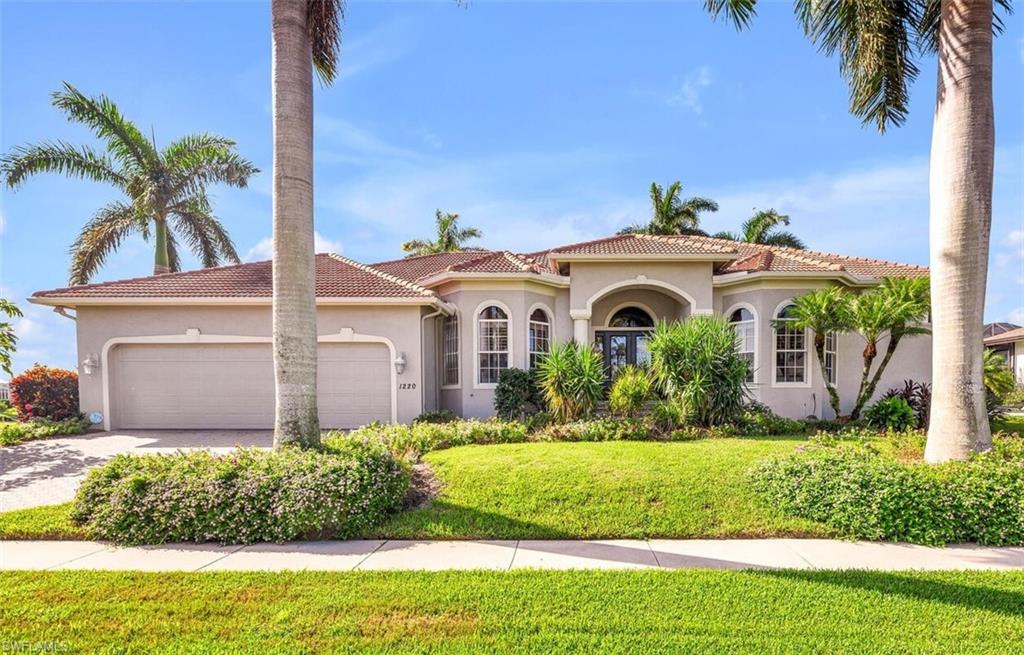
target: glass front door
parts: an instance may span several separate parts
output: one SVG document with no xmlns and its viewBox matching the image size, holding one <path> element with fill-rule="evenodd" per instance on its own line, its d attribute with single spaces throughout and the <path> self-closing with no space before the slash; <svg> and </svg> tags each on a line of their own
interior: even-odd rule
<svg viewBox="0 0 1024 655">
<path fill-rule="evenodd" d="M 647 366 L 649 362 L 649 356 L 647 345 L 650 334 L 648 330 L 638 331 L 596 331 L 595 336 L 595 345 L 603 357 L 608 380 L 613 379 L 618 370 L 627 365 L 634 365 Z"/>
</svg>

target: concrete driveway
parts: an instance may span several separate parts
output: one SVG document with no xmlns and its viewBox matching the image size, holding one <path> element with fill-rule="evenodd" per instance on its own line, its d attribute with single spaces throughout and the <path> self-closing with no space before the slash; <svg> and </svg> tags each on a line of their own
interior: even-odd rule
<svg viewBox="0 0 1024 655">
<path fill-rule="evenodd" d="M 121 453 L 166 453 L 178 450 L 209 449 L 215 452 L 227 452 L 239 446 L 271 447 L 272 443 L 272 431 L 210 430 L 156 430 L 152 431 L 131 431 L 101 432 L 33 441 L 14 446 L 0 448 L 0 511 L 6 511 L 71 501 L 87 470 Z"/>
</svg>

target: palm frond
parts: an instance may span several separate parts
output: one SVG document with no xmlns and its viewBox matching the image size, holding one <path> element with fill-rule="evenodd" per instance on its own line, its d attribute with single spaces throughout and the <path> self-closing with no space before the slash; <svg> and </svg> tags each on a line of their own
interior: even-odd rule
<svg viewBox="0 0 1024 655">
<path fill-rule="evenodd" d="M 750 22 L 756 14 L 756 0 L 705 0 L 705 8 L 716 20 L 719 16 L 723 15 L 734 24 L 737 30 L 741 30 L 749 26 Z"/>
<path fill-rule="evenodd" d="M 219 265 L 223 262 L 239 263 L 240 259 L 233 243 L 225 227 L 211 212 L 209 203 L 205 196 L 198 196 L 173 206 L 170 210 L 175 230 L 183 236 L 188 247 L 201 260 L 203 267 L 207 268 Z"/>
<path fill-rule="evenodd" d="M 138 128 L 123 116 L 113 101 L 103 95 L 92 98 L 87 97 L 70 84 L 63 82 L 64 91 L 57 91 L 52 94 L 52 105 L 66 114 L 70 120 L 82 123 L 90 127 L 98 137 L 105 141 L 108 152 L 123 166 L 144 169 L 157 159 L 157 154 L 152 144 L 146 139 Z"/>
<path fill-rule="evenodd" d="M 336 79 L 341 45 L 341 23 L 344 17 L 344 5 L 342 0 L 309 0 L 307 22 L 311 45 L 313 66 L 324 85 L 330 85 Z"/>
<path fill-rule="evenodd" d="M 103 265 L 108 255 L 118 247 L 125 237 L 139 230 L 141 219 L 132 205 L 121 202 L 114 202 L 100 209 L 84 227 L 70 249 L 72 257 L 69 278 L 70 285 L 87 284 Z"/>
<path fill-rule="evenodd" d="M 401 249 L 405 252 L 410 254 L 410 256 L 429 254 L 437 252 L 436 248 L 434 243 L 426 240 L 411 240 L 401 244 Z"/>
<path fill-rule="evenodd" d="M 941 20 L 941 0 L 925 0 L 926 4 L 922 12 L 918 28 L 919 46 L 923 52 L 934 53 L 937 49 L 939 28 Z M 994 0 L 992 29 L 994 35 L 1000 35 L 1005 29 L 1005 22 L 1001 12 L 1008 16 L 1013 14 L 1012 0 Z"/>
<path fill-rule="evenodd" d="M 61 141 L 16 147 L 0 157 L 0 175 L 8 188 L 15 188 L 31 175 L 42 173 L 58 173 L 83 179 L 110 183 L 125 190 L 129 184 L 128 178 L 115 169 L 113 162 L 105 156 L 86 146 L 77 147 Z"/>
<path fill-rule="evenodd" d="M 759 243 L 765 245 L 785 247 L 802 250 L 807 248 L 802 240 L 793 233 L 788 231 L 773 231 L 764 237 Z"/>
<path fill-rule="evenodd" d="M 726 240 L 737 241 L 742 241 L 743 239 L 740 235 L 730 231 L 720 231 L 711 235 L 713 238 Z"/>
<path fill-rule="evenodd" d="M 172 202 L 184 197 L 203 194 L 207 185 L 220 183 L 241 188 L 247 187 L 249 177 L 259 173 L 259 169 L 251 162 L 234 152 L 234 142 L 222 137 L 200 134 L 183 137 L 166 148 L 163 153 L 164 161 L 168 171 L 173 177 L 170 187 L 170 198 Z"/>
<path fill-rule="evenodd" d="M 177 272 L 181 271 L 181 263 L 178 244 L 173 230 L 168 229 L 166 232 L 166 247 L 168 258 L 168 267 L 171 272 Z"/>
</svg>

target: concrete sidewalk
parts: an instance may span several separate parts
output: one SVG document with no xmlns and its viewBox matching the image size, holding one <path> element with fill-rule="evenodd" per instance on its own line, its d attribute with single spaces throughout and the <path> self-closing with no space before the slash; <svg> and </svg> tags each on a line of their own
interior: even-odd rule
<svg viewBox="0 0 1024 655">
<path fill-rule="evenodd" d="M 119 548 L 99 542 L 77 541 L 0 541 L 0 569 L 81 569 L 170 571 L 254 570 L 265 571 L 307 570 L 433 570 L 476 569 L 507 570 L 521 568 L 562 569 L 704 568 L 727 569 L 770 568 L 903 570 L 993 570 L 1024 569 L 1024 547 L 996 548 L 962 545 L 934 548 L 905 544 L 806 539 L 707 540 L 654 540 L 544 541 L 390 541 L 372 540 L 297 542 L 243 546 L 222 546 L 211 544 L 175 544 L 162 546 Z"/>
</svg>

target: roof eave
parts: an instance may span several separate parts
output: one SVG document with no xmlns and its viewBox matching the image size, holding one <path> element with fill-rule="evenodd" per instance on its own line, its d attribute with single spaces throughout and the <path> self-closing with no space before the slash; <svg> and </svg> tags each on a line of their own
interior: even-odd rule
<svg viewBox="0 0 1024 655">
<path fill-rule="evenodd" d="M 252 306 L 271 305 L 272 299 L 268 297 L 112 297 L 32 296 L 27 299 L 30 303 L 48 306 L 73 308 L 81 306 L 220 306 Z M 432 294 L 416 297 L 318 297 L 315 302 L 319 306 L 368 305 L 426 305 L 440 308 L 447 304 Z"/>
<path fill-rule="evenodd" d="M 714 275 L 712 282 L 714 287 L 724 287 L 762 279 L 797 279 L 804 280 L 813 279 L 840 280 L 852 286 L 873 286 L 881 283 L 881 278 L 855 276 L 847 271 L 767 271 L 741 272 Z"/>
<path fill-rule="evenodd" d="M 585 262 L 592 261 L 597 262 L 620 261 L 643 261 L 647 262 L 656 261 L 675 262 L 679 261 L 696 262 L 707 262 L 711 263 L 732 261 L 739 257 L 739 253 L 712 253 L 690 254 L 599 254 L 567 253 L 562 254 L 553 252 L 548 255 L 549 260 L 557 262 Z"/>
<path fill-rule="evenodd" d="M 458 272 L 446 271 L 418 281 L 419 286 L 432 287 L 447 282 L 465 280 L 527 280 L 564 288 L 568 287 L 570 283 L 569 277 L 547 273 L 504 273 L 472 272 Z"/>
</svg>

